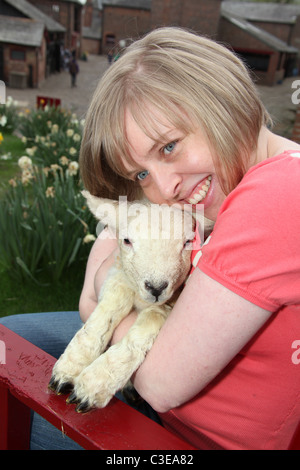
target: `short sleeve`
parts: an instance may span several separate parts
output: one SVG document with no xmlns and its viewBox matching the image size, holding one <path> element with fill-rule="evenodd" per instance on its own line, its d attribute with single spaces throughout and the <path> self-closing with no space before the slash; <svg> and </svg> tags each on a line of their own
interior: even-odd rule
<svg viewBox="0 0 300 470">
<path fill-rule="evenodd" d="M 289 153 L 271 159 L 252 168 L 235 189 L 225 200 L 219 212 L 214 230 L 201 251 L 193 255 L 194 265 L 211 277 L 239 295 L 257 305 L 270 311 L 277 311 L 281 306 L 291 304 L 300 304 L 300 158 Z"/>
</svg>

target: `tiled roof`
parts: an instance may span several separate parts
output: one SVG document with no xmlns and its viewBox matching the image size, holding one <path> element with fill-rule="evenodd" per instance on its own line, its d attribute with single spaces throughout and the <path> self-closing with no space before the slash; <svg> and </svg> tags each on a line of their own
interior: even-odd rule
<svg viewBox="0 0 300 470">
<path fill-rule="evenodd" d="M 21 44 L 27 46 L 38 47 L 41 45 L 43 36 L 44 28 L 45 27 L 44 23 L 25 18 L 12 17 L 6 16 L 0 16 L 0 42 L 15 44 Z"/>
</svg>

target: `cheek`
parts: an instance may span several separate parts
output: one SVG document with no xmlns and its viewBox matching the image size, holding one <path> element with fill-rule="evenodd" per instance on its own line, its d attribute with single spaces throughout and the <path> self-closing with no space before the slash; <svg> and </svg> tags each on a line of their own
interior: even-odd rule
<svg viewBox="0 0 300 470">
<path fill-rule="evenodd" d="M 147 187 L 142 188 L 144 194 L 147 199 L 151 202 L 155 204 L 160 204 L 169 203 L 160 195 L 160 191 L 159 190 L 154 183 L 150 183 L 152 184 Z"/>
</svg>

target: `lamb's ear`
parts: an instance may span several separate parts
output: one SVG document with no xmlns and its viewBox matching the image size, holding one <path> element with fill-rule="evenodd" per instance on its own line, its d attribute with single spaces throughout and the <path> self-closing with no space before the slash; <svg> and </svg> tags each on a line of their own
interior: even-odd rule
<svg viewBox="0 0 300 470">
<path fill-rule="evenodd" d="M 82 195 L 86 198 L 87 204 L 90 210 L 99 221 L 105 226 L 107 225 L 113 228 L 116 228 L 117 220 L 118 202 L 116 201 L 104 198 L 100 198 L 92 195 L 87 190 L 83 190 Z"/>
</svg>

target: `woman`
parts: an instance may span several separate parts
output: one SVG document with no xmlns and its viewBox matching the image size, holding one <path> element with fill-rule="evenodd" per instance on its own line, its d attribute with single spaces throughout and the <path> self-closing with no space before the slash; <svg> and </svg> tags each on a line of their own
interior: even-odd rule
<svg viewBox="0 0 300 470">
<path fill-rule="evenodd" d="M 300 288 L 299 216 L 300 198 L 296 189 L 300 174 L 300 146 L 274 134 L 268 129 L 270 121 L 244 66 L 230 51 L 212 41 L 175 28 L 163 28 L 155 31 L 132 45 L 102 79 L 94 95 L 87 118 L 82 145 L 81 166 L 84 185 L 95 195 L 116 198 L 123 193 L 132 199 L 144 194 L 154 203 L 204 204 L 205 215 L 216 222 L 212 235 L 195 261 L 197 265 L 176 305 L 146 359 L 135 375 L 134 385 L 143 398 L 160 414 L 163 424 L 184 437 L 199 448 L 251 449 L 256 448 L 287 448 L 297 424 L 299 415 L 299 370 L 291 359 L 293 342 L 300 334 L 299 314 Z M 86 319 L 95 306 L 97 294 L 113 256 L 106 257 L 115 244 L 97 240 L 90 256 L 80 307 L 82 318 Z M 134 313 L 119 326 L 113 341 L 122 337 L 134 319 Z"/>
<path fill-rule="evenodd" d="M 299 242 L 300 224 L 300 196 L 296 186 L 300 175 L 300 146 L 269 131 L 270 119 L 259 99 L 246 68 L 235 55 L 219 44 L 177 28 L 163 28 L 154 31 L 130 46 L 119 60 L 111 66 L 98 85 L 87 116 L 81 151 L 81 170 L 85 186 L 92 194 L 113 198 L 125 195 L 131 200 L 144 195 L 155 203 L 204 205 L 205 216 L 215 221 L 215 227 L 201 252 L 194 253 L 193 271 L 177 303 L 147 357 L 132 379 L 137 391 L 159 414 L 163 425 L 182 436 L 200 449 L 286 449 L 297 427 L 300 408 L 299 397 L 299 370 L 292 360 L 292 343 L 299 338 L 300 270 Z M 117 245 L 115 240 L 98 238 L 90 253 L 80 304 L 80 316 L 84 322 L 96 306 L 97 297 L 108 268 L 113 262 Z M 117 327 L 112 343 L 122 338 L 135 319 L 134 312 Z"/>
</svg>

